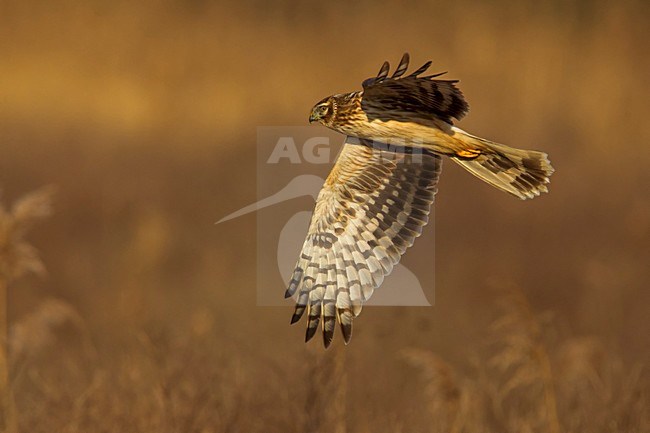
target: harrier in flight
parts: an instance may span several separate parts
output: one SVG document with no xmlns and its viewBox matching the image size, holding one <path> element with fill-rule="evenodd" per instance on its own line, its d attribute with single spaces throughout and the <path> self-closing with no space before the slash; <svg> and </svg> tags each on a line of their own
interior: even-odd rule
<svg viewBox="0 0 650 433">
<path fill-rule="evenodd" d="M 351 340 L 353 318 L 359 315 L 363 305 L 421 233 L 426 224 L 437 187 L 443 156 L 448 157 L 482 180 L 523 200 L 535 197 L 548 190 L 549 178 L 554 171 L 545 153 L 514 148 L 474 136 L 452 125 L 454 118 L 459 120 L 468 112 L 468 105 L 454 80 L 438 79 L 443 73 L 421 76 L 431 66 L 431 61 L 405 77 L 410 55 L 404 54 L 395 72 L 389 77 L 389 63 L 385 61 L 376 77 L 365 80 L 360 91 L 326 97 L 313 107 L 309 119 L 346 135 L 345 144 L 318 196 L 306 239 L 284 297 L 298 296 L 291 323 L 295 323 L 306 313 L 308 318 L 306 342 L 313 337 L 321 323 L 325 348 L 331 343 L 337 321 L 346 344 Z M 386 145 L 397 140 L 400 147 Z"/>
</svg>

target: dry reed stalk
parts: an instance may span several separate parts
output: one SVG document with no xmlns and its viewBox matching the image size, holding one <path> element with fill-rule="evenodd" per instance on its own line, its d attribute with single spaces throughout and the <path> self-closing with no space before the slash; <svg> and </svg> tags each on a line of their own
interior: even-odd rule
<svg viewBox="0 0 650 433">
<path fill-rule="evenodd" d="M 346 416 L 347 376 L 345 365 L 345 347 L 335 346 L 325 353 L 321 350 L 309 347 L 311 361 L 306 380 L 309 385 L 305 401 L 305 416 L 302 431 L 307 432 L 320 432 L 327 431 L 335 433 L 346 433 L 347 429 Z"/>
<path fill-rule="evenodd" d="M 8 335 L 7 313 L 8 295 L 8 288 L 11 283 L 25 274 L 32 273 L 42 274 L 45 268 L 38 256 L 36 249 L 25 240 L 26 235 L 35 222 L 50 215 L 52 190 L 47 187 L 25 196 L 16 202 L 8 212 L 0 202 L 0 394 L 0 430 L 9 433 L 16 433 L 18 429 L 17 417 L 12 389 L 9 378 Z"/>
<path fill-rule="evenodd" d="M 9 433 L 14 433 L 18 431 L 17 424 L 14 398 L 9 385 L 7 343 L 7 285 L 4 278 L 0 277 L 0 371 L 0 407 L 1 411 L 0 420 L 0 430 Z"/>
<path fill-rule="evenodd" d="M 557 408 L 557 401 L 550 359 L 547 348 L 544 342 L 541 327 L 526 298 L 520 289 L 514 286 L 506 287 L 501 298 L 503 314 L 492 323 L 492 331 L 495 335 L 497 352 L 490 362 L 500 372 L 506 382 L 498 390 L 495 409 L 504 419 L 508 418 L 503 407 L 507 398 L 520 403 L 530 398 L 530 407 L 526 408 L 532 414 L 536 414 L 539 425 L 529 426 L 530 419 L 525 420 L 519 416 L 514 416 L 514 420 L 509 420 L 515 429 L 530 428 L 537 431 L 543 424 L 547 433 L 557 433 L 561 432 Z M 541 398 L 536 398 L 535 389 L 541 389 Z"/>
<path fill-rule="evenodd" d="M 460 416 L 463 399 L 461 390 L 457 383 L 451 366 L 440 357 L 428 351 L 413 349 L 403 351 L 404 358 L 412 365 L 420 369 L 426 384 L 425 391 L 429 404 L 429 408 L 431 415 L 431 432 L 458 433 L 461 429 L 462 420 Z"/>
<path fill-rule="evenodd" d="M 87 355 L 94 355 L 94 349 L 83 320 L 74 308 L 67 302 L 57 299 L 44 299 L 33 312 L 27 314 L 9 328 L 8 340 L 7 344 L 9 355 L 9 363 L 11 367 L 30 357 L 40 353 L 44 353 L 55 345 L 58 338 L 57 332 L 70 327 L 82 340 L 84 350 Z"/>
</svg>

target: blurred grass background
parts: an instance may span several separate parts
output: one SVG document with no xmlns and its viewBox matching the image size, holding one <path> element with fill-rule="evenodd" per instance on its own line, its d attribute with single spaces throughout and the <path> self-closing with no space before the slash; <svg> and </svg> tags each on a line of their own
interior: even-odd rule
<svg viewBox="0 0 650 433">
<path fill-rule="evenodd" d="M 650 7 L 644 1 L 398 2 L 383 7 L 374 2 L 219 2 L 170 0 L 157 2 L 3 2 L 0 6 L 0 184 L 5 205 L 44 185 L 56 186 L 53 215 L 29 235 L 48 271 L 46 278 L 28 277 L 12 282 L 7 299 L 11 388 L 20 432 L 154 431 L 159 432 L 308 431 L 648 431 L 648 421 L 650 178 L 650 105 L 648 101 Z M 530 202 L 519 202 L 446 163 L 436 204 L 436 305 L 432 308 L 369 308 L 358 318 L 352 344 L 343 349 L 339 335 L 330 351 L 302 343 L 303 327 L 288 327 L 290 308 L 258 308 L 255 304 L 255 227 L 253 215 L 215 227 L 215 220 L 255 200 L 256 126 L 305 124 L 312 104 L 328 94 L 354 90 L 386 60 L 396 62 L 405 50 L 417 64 L 433 58 L 434 68 L 458 79 L 472 110 L 461 128 L 495 141 L 548 152 L 556 169 L 549 194 Z M 518 356 L 503 356 L 509 335 L 519 345 Z M 518 298 L 503 312 L 501 302 Z"/>
</svg>

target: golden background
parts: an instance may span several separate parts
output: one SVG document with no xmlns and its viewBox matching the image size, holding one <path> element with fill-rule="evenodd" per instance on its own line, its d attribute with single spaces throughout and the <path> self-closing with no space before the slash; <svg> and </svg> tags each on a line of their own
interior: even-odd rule
<svg viewBox="0 0 650 433">
<path fill-rule="evenodd" d="M 28 432 L 400 432 L 565 431 L 640 432 L 649 430 L 650 220 L 650 104 L 648 100 L 650 7 L 644 1 L 397 2 L 385 7 L 376 2 L 184 2 L 171 0 L 158 2 L 3 2 L 0 8 L 0 198 L 7 211 L 28 192 L 53 184 L 52 214 L 33 227 L 26 240 L 36 248 L 48 273 L 6 276 L 9 357 L 5 367 L 4 430 Z M 329 94 L 355 90 L 388 59 L 393 65 L 409 50 L 414 67 L 433 58 L 433 71 L 449 70 L 449 78 L 457 78 L 472 110 L 459 127 L 497 142 L 546 151 L 556 169 L 548 194 L 526 203 L 495 190 L 446 162 L 436 202 L 436 305 L 432 308 L 367 307 L 356 321 L 352 343 L 344 348 L 338 329 L 333 347 L 324 352 L 319 340 L 303 345 L 304 323 L 290 328 L 291 307 L 256 307 L 255 215 L 214 226 L 217 219 L 256 200 L 256 127 L 306 124 L 311 105 Z M 38 206 L 27 204 L 25 212 L 39 214 Z M 4 254 L 13 238 L 5 233 Z"/>
</svg>

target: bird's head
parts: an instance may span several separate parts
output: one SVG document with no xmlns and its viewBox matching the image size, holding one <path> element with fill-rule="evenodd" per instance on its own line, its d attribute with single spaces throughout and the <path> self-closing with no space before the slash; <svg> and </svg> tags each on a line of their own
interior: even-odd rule
<svg viewBox="0 0 650 433">
<path fill-rule="evenodd" d="M 334 96 L 329 97 L 325 98 L 316 104 L 312 109 L 309 119 L 309 123 L 318 122 L 326 126 L 331 126 L 336 115 L 337 106 Z"/>
</svg>

